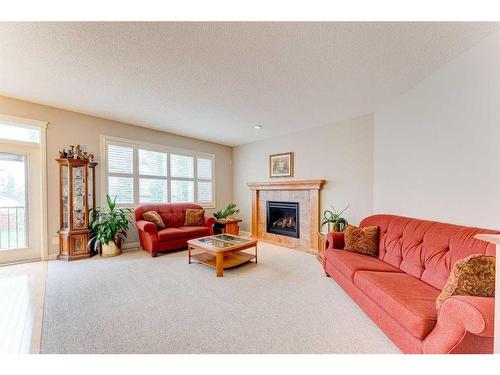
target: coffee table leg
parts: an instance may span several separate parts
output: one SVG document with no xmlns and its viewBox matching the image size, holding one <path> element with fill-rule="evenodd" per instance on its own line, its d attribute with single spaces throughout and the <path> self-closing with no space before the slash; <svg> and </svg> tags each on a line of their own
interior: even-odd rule
<svg viewBox="0 0 500 375">
<path fill-rule="evenodd" d="M 257 243 L 255 246 L 255 263 L 257 263 L 257 254 L 258 252 L 257 247 Z"/>
<path fill-rule="evenodd" d="M 188 245 L 188 264 L 191 264 L 191 246 Z"/>
<path fill-rule="evenodd" d="M 216 276 L 219 277 L 223 277 L 223 259 L 224 255 L 222 252 L 218 252 L 217 254 L 216 252 Z"/>
</svg>

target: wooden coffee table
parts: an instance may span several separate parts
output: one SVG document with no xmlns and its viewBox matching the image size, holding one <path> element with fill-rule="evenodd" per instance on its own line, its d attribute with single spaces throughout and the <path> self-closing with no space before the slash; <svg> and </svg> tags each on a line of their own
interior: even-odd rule
<svg viewBox="0 0 500 375">
<path fill-rule="evenodd" d="M 216 269 L 216 277 L 223 277 L 223 270 L 237 266 L 255 259 L 255 263 L 257 263 L 257 240 L 245 238 L 227 234 L 219 234 L 217 235 L 209 236 L 191 240 L 188 241 L 188 263 L 191 264 L 191 259 L 194 259 L 201 263 L 205 264 Z M 254 254 L 247 253 L 242 251 L 251 248 L 255 248 Z M 192 254 L 192 250 L 196 250 L 201 251 L 195 254 Z"/>
</svg>

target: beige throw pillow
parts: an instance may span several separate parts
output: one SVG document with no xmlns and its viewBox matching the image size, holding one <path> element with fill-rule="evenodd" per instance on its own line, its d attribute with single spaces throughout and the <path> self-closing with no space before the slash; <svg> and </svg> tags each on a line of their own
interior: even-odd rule
<svg viewBox="0 0 500 375">
<path fill-rule="evenodd" d="M 456 262 L 450 274 L 447 282 L 436 301 L 436 306 L 438 311 L 444 300 L 454 295 L 476 296 L 485 297 L 494 297 L 495 293 L 495 257 L 478 254 L 474 254 Z"/>
<path fill-rule="evenodd" d="M 150 211 L 143 213 L 143 219 L 147 221 L 151 222 L 156 225 L 157 229 L 163 229 L 166 227 L 161 217 L 157 212 L 153 211 Z"/>
</svg>

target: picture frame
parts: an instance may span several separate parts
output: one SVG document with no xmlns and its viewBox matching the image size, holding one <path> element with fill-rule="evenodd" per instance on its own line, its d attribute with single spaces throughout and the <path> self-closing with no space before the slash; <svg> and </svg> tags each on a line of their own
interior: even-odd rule
<svg viewBox="0 0 500 375">
<path fill-rule="evenodd" d="M 269 156 L 269 177 L 273 178 L 276 177 L 293 177 L 294 167 L 294 152 L 287 152 L 285 153 L 273 154 Z"/>
</svg>

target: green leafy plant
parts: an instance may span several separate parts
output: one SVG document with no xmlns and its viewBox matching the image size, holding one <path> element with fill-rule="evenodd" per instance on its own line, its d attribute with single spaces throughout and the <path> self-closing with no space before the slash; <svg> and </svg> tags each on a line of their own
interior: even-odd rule
<svg viewBox="0 0 500 375">
<path fill-rule="evenodd" d="M 240 212 L 240 211 L 235 203 L 231 203 L 223 210 L 216 211 L 213 215 L 217 220 L 224 220 Z"/>
<path fill-rule="evenodd" d="M 97 254 L 102 244 L 106 245 L 113 241 L 119 249 L 121 246 L 121 242 L 125 240 L 127 236 L 127 231 L 131 222 L 129 216 L 132 211 L 126 208 L 118 208 L 116 205 L 116 195 L 113 200 L 109 195 L 106 195 L 107 205 L 107 209 L 98 208 L 90 210 L 91 216 L 90 231 L 89 235 L 90 239 L 88 245 Z"/>
<path fill-rule="evenodd" d="M 348 224 L 347 220 L 341 216 L 349 207 L 348 204 L 344 209 L 340 211 L 336 210 L 332 205 L 330 210 L 325 210 L 324 215 L 322 221 L 322 228 L 325 224 L 329 224 L 329 231 L 338 232 L 342 232 Z"/>
</svg>

